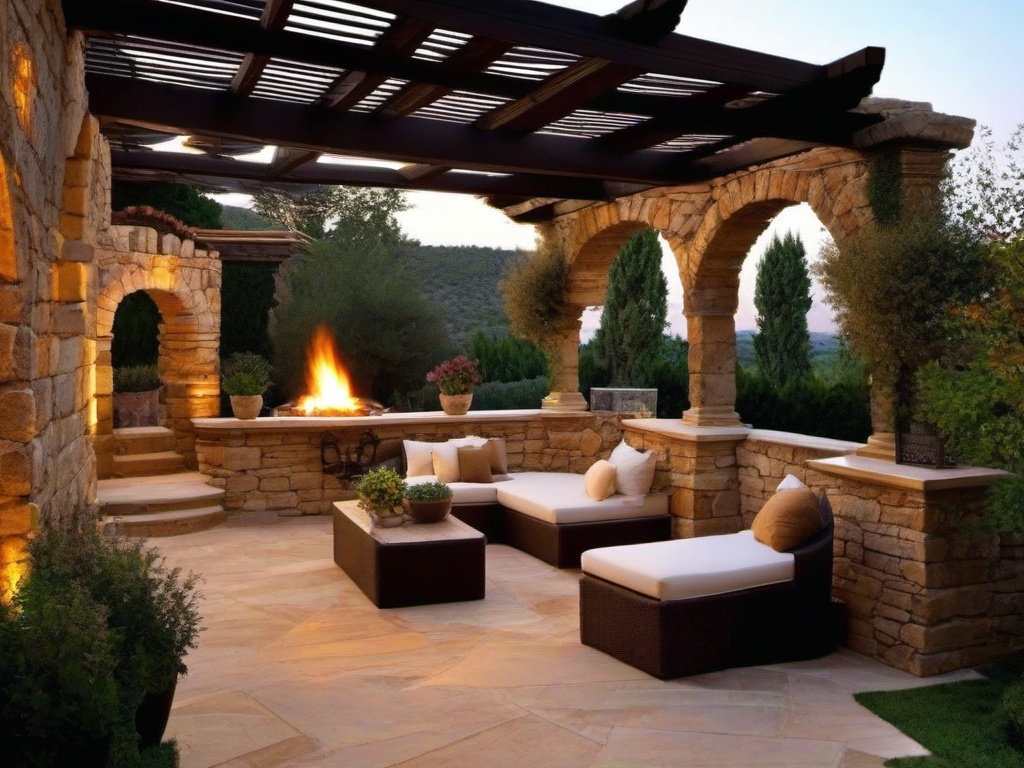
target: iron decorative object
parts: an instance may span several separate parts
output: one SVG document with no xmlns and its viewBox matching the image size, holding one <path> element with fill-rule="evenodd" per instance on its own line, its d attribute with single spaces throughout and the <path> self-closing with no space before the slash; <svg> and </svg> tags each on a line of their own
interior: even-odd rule
<svg viewBox="0 0 1024 768">
<path fill-rule="evenodd" d="M 339 439 L 333 433 L 325 432 L 321 440 L 321 457 L 323 473 L 333 475 L 347 483 L 363 475 L 376 461 L 377 451 L 381 441 L 373 429 L 367 429 L 363 433 L 354 449 L 346 447 L 343 455 Z"/>
</svg>

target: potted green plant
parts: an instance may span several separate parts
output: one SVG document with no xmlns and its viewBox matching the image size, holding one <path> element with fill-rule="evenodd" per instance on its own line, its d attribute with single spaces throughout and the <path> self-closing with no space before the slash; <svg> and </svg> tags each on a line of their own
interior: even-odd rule
<svg viewBox="0 0 1024 768">
<path fill-rule="evenodd" d="M 417 523 L 433 523 L 442 521 L 451 512 L 453 492 L 448 485 L 440 482 L 433 481 L 408 485 L 405 495 L 405 507 L 408 515 Z"/>
<path fill-rule="evenodd" d="M 178 676 L 188 671 L 183 657 L 195 646 L 200 628 L 195 576 L 167 567 L 157 552 L 139 542 L 101 533 L 90 519 L 75 514 L 70 524 L 46 528 L 29 546 L 30 567 L 15 598 L 15 608 L 3 614 L 0 630 L 0 700 L 14 701 L 23 685 L 26 710 L 13 723 L 0 716 L 0 728 L 12 728 L 30 735 L 52 733 L 37 723 L 55 721 L 53 728 L 63 729 L 63 718 L 90 723 L 97 744 L 105 737 L 114 765 L 132 765 L 141 751 L 158 745 L 165 729 Z M 79 618 L 101 645 L 84 645 L 65 662 L 50 638 L 32 639 L 53 612 L 69 621 L 70 643 L 85 643 L 73 631 Z M 60 686 L 93 685 L 99 696 L 111 685 L 116 715 L 111 720 L 106 699 L 90 698 L 75 689 L 46 698 L 31 693 L 32 689 L 50 691 L 45 675 L 56 675 Z M 15 764 L 35 765 L 86 764 L 80 760 L 65 763 L 34 757 Z M 95 676 L 79 679 L 72 673 L 79 664 L 85 669 L 102 662 Z M 45 742 L 64 739 L 61 729 L 44 738 L 31 750 L 46 749 Z"/>
<path fill-rule="evenodd" d="M 157 365 L 149 364 L 117 367 L 113 369 L 113 415 L 115 428 L 154 426 L 159 425 L 159 398 L 161 386 Z"/>
<path fill-rule="evenodd" d="M 359 506 L 369 513 L 374 524 L 383 527 L 391 527 L 401 525 L 405 519 L 402 507 L 407 488 L 406 483 L 398 472 L 388 466 L 365 473 L 356 483 L 355 487 L 359 495 Z"/>
<path fill-rule="evenodd" d="M 443 362 L 425 376 L 427 381 L 436 384 L 440 391 L 440 402 L 445 413 L 449 415 L 464 415 L 471 405 L 474 386 L 483 382 L 478 369 L 478 362 L 471 360 L 464 354 Z"/>
<path fill-rule="evenodd" d="M 248 352 L 238 352 L 227 358 L 222 365 L 222 388 L 229 395 L 233 414 L 238 419 L 253 419 L 257 418 L 263 406 L 263 396 L 271 382 L 271 367 L 269 362 L 259 354 Z"/>
</svg>

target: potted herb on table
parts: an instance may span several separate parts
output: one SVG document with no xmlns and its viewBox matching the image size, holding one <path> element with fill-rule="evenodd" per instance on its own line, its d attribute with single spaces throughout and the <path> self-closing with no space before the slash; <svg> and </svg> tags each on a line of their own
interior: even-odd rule
<svg viewBox="0 0 1024 768">
<path fill-rule="evenodd" d="M 159 425 L 159 399 L 161 384 L 157 364 L 116 367 L 113 371 L 113 415 L 115 428 L 121 428 Z"/>
<path fill-rule="evenodd" d="M 259 354 L 248 352 L 240 352 L 231 355 L 222 365 L 222 388 L 229 395 L 233 414 L 238 419 L 256 419 L 263 407 L 263 396 L 271 382 L 271 367 L 269 362 Z"/>
<path fill-rule="evenodd" d="M 449 486 L 440 482 L 433 481 L 408 485 L 405 496 L 405 506 L 408 514 L 416 523 L 435 523 L 444 520 L 451 511 L 453 492 Z"/>
<path fill-rule="evenodd" d="M 400 525 L 405 521 L 404 511 L 402 507 L 407 488 L 405 481 L 396 470 L 386 467 L 369 471 L 358 480 L 355 487 L 359 495 L 359 506 L 369 512 L 374 525 L 382 527 L 392 527 Z"/>
<path fill-rule="evenodd" d="M 449 415 L 464 415 L 471 405 L 474 386 L 483 382 L 476 362 L 464 355 L 460 355 L 439 365 L 426 376 L 427 382 L 436 383 L 440 391 L 440 401 L 444 412 Z"/>
</svg>

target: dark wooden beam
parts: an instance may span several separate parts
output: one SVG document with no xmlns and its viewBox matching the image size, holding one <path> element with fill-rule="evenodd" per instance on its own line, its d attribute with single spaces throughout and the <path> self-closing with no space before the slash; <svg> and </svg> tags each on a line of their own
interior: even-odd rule
<svg viewBox="0 0 1024 768">
<path fill-rule="evenodd" d="M 523 199 L 552 194 L 565 199 L 609 200 L 604 184 L 598 181 L 576 178 L 518 174 L 506 176 L 493 176 L 455 171 L 409 178 L 400 171 L 381 167 L 325 163 L 309 163 L 271 179 L 266 165 L 201 155 L 140 150 L 136 151 L 112 150 L 111 161 L 116 173 L 122 177 L 133 172 L 161 173 L 168 176 L 199 177 L 210 179 L 233 179 L 275 185 L 360 185 L 484 195 L 512 196 Z"/>
<path fill-rule="evenodd" d="M 610 34 L 628 40 L 646 45 L 650 45 L 673 31 L 679 23 L 688 0 L 634 0 L 628 5 L 605 17 Z"/>
<path fill-rule="evenodd" d="M 450 167 L 433 165 L 419 164 L 409 164 L 398 169 L 399 174 L 410 181 L 417 182 L 431 179 L 452 170 Z"/>
<path fill-rule="evenodd" d="M 88 74 L 86 80 L 92 114 L 168 132 L 205 134 L 334 153 L 503 173 L 514 172 L 577 176 L 641 184 L 664 185 L 676 183 L 686 174 L 662 152 L 642 152 L 619 157 L 599 150 L 591 140 L 534 134 L 518 139 L 464 125 L 412 117 L 384 122 L 372 116 L 314 110 L 303 106 L 103 75 Z"/>
<path fill-rule="evenodd" d="M 290 147 L 280 146 L 276 148 L 274 159 L 266 169 L 265 176 L 269 179 L 277 179 L 287 174 L 300 166 L 316 161 L 321 153 L 305 149 L 299 149 Z"/>
<path fill-rule="evenodd" d="M 497 108 L 481 116 L 474 124 L 479 128 L 488 130 L 529 131 L 536 130 L 569 114 L 587 102 L 611 89 L 640 75 L 642 71 L 626 66 L 619 65 L 604 59 L 591 58 L 582 60 L 548 77 L 526 96 Z"/>
<path fill-rule="evenodd" d="M 270 61 L 270 56 L 247 53 L 232 80 L 230 88 L 232 92 L 243 95 L 248 95 L 254 90 L 264 70 Z M 275 31 L 283 29 L 296 0 L 266 0 L 266 5 L 260 19 L 260 25 L 262 29 Z"/>
</svg>

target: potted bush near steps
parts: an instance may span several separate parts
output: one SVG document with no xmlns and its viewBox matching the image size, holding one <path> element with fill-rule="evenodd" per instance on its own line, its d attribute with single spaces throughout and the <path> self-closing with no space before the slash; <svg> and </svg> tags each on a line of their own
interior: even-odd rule
<svg viewBox="0 0 1024 768">
<path fill-rule="evenodd" d="M 159 399 L 161 383 L 156 364 L 116 367 L 113 371 L 113 416 L 115 428 L 154 426 L 159 425 Z"/>
<path fill-rule="evenodd" d="M 73 512 L 71 521 L 59 527 L 48 527 L 29 545 L 30 567 L 10 607 L 0 605 L 0 700 L 8 703 L 0 722 L 0 743 L 16 746 L 13 765 L 97 765 L 136 765 L 142 752 L 157 748 L 164 732 L 178 675 L 185 673 L 184 655 L 195 646 L 200 628 L 195 576 L 168 567 L 156 552 L 140 543 L 98 532 L 93 518 Z"/>
<path fill-rule="evenodd" d="M 478 370 L 478 362 L 471 360 L 465 355 L 460 355 L 439 365 L 425 377 L 428 382 L 437 384 L 440 391 L 440 401 L 443 411 L 449 415 L 463 415 L 467 413 L 472 401 L 474 385 L 482 383 L 482 378 Z"/>
<path fill-rule="evenodd" d="M 387 467 L 367 472 L 356 482 L 355 487 L 359 495 L 359 506 L 368 512 L 374 525 L 381 527 L 392 527 L 400 525 L 406 521 L 402 505 L 407 489 L 406 483 L 398 472 Z"/>
<path fill-rule="evenodd" d="M 236 418 L 248 420 L 257 418 L 263 406 L 263 396 L 271 382 L 271 367 L 269 362 L 257 353 L 242 352 L 231 355 L 222 365 L 222 388 L 229 395 L 233 414 Z"/>
<path fill-rule="evenodd" d="M 444 520 L 451 511 L 453 492 L 449 486 L 443 483 L 432 481 L 407 485 L 405 500 L 405 508 L 408 515 L 417 523 L 435 523 Z"/>
</svg>

